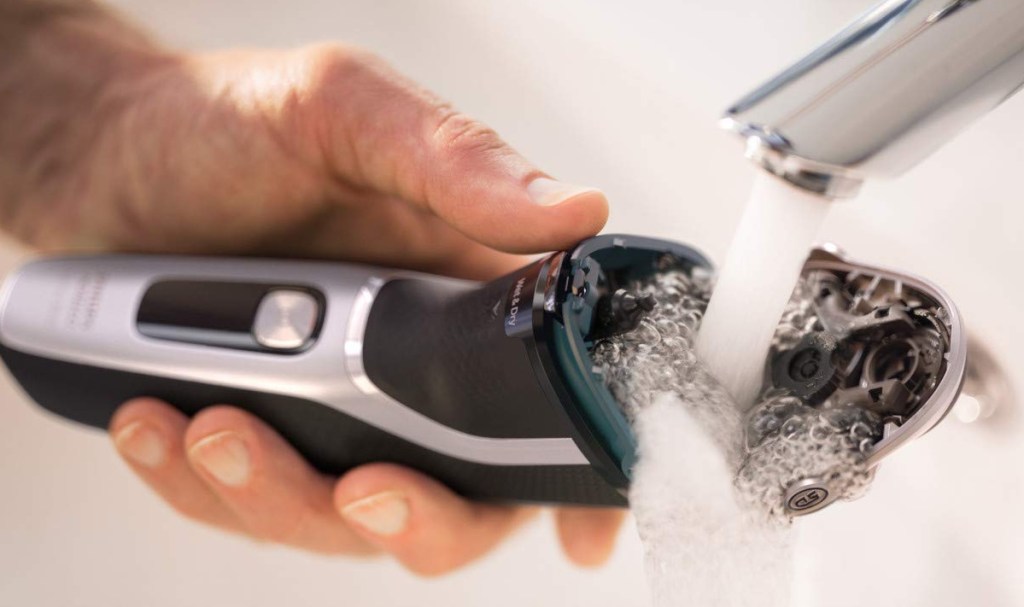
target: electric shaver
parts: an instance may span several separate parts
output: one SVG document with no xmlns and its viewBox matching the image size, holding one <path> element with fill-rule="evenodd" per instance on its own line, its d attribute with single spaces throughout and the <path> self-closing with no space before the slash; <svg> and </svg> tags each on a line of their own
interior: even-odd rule
<svg viewBox="0 0 1024 607">
<path fill-rule="evenodd" d="M 632 236 L 605 235 L 589 239 L 570 250 L 556 252 L 490 283 L 477 283 L 415 273 L 331 262 L 127 255 L 47 258 L 30 262 L 6 279 L 0 298 L 0 354 L 16 381 L 41 407 L 78 422 L 104 429 L 118 405 L 135 396 L 155 396 L 192 415 L 206 406 L 228 402 L 266 420 L 317 468 L 334 475 L 373 460 L 393 462 L 424 471 L 467 497 L 486 500 L 624 506 L 637 447 L 626 413 L 612 396 L 590 354 L 600 340 L 636 328 L 657 300 L 637 295 L 631 286 L 661 271 L 711 272 L 708 260 L 694 248 L 672 242 Z M 856 341 L 859 360 L 805 376 L 813 365 L 788 363 L 777 373 L 767 361 L 764 379 L 818 404 L 837 392 L 854 390 L 865 408 L 885 412 L 886 432 L 871 447 L 876 460 L 935 425 L 953 404 L 964 374 L 965 346 L 959 316 L 950 300 L 930 282 L 859 264 L 819 251 L 805 270 L 823 275 L 836 297 L 818 297 L 813 304 L 831 312 L 823 330 L 835 336 L 826 357 L 845 339 Z M 821 354 L 798 352 L 814 346 L 801 341 L 790 348 L 801 361 Z M 927 328 L 928 344 L 914 341 Z M 892 318 L 873 316 L 883 308 Z"/>
</svg>

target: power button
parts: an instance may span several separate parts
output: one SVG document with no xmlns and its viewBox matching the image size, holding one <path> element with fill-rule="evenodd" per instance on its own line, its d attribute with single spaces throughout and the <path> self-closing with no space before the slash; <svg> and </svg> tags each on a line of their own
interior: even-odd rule
<svg viewBox="0 0 1024 607">
<path fill-rule="evenodd" d="M 252 333 L 257 342 L 264 347 L 277 350 L 294 350 L 303 347 L 311 340 L 317 325 L 320 314 L 320 304 L 314 296 L 307 292 L 288 289 L 279 289 L 268 292 L 260 301 L 253 324 Z"/>
</svg>

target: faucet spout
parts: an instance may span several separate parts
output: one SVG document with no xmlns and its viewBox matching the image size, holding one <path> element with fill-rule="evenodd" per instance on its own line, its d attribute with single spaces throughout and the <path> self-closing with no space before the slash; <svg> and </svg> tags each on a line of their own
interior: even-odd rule
<svg viewBox="0 0 1024 607">
<path fill-rule="evenodd" d="M 729 108 L 721 123 L 747 140 L 747 156 L 765 169 L 799 187 L 830 198 L 854 197 L 865 178 L 896 176 L 913 167 L 966 127 L 1024 87 L 1024 3 L 1020 0 L 885 0 L 861 16 L 829 41 Z"/>
</svg>

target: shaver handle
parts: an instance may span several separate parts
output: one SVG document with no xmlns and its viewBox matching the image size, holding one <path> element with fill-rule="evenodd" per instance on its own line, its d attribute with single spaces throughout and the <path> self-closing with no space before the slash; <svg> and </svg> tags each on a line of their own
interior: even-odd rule
<svg viewBox="0 0 1024 607">
<path fill-rule="evenodd" d="M 67 418 L 104 428 L 118 405 L 134 396 L 160 397 L 190 415 L 209 405 L 227 403 L 245 409 L 269 423 L 319 469 L 336 475 L 360 464 L 383 460 L 410 466 L 441 480 L 459 493 L 477 499 L 623 506 L 622 492 L 605 481 L 575 444 L 571 421 L 545 393 L 545 379 L 522 340 L 504 334 L 505 303 L 516 274 L 485 285 L 417 275 L 382 280 L 381 270 L 331 263 L 187 258 L 109 256 L 42 260 L 28 265 L 5 283 L 0 320 L 0 353 L 15 378 L 38 404 Z M 302 311 L 276 309 L 267 301 L 284 293 L 301 302 Z"/>
</svg>

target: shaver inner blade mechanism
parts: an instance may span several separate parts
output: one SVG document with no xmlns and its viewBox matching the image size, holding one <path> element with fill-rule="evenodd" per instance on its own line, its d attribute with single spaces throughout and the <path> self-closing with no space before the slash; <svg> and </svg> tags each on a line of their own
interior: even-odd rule
<svg viewBox="0 0 1024 607">
<path fill-rule="evenodd" d="M 929 402 L 947 371 L 953 323 L 943 300 L 915 280 L 853 264 L 827 253 L 809 259 L 777 329 L 765 366 L 763 388 L 756 402 L 737 423 L 741 437 L 735 449 L 736 482 L 741 494 L 765 506 L 771 515 L 792 516 L 816 511 L 838 499 L 855 499 L 868 488 L 878 461 L 898 445 L 930 429 L 953 403 L 950 396 L 937 417 Z M 630 417 L 658 392 L 672 391 L 690 397 L 710 388 L 701 384 L 693 344 L 714 283 L 710 271 L 698 265 L 677 263 L 671 254 L 656 260 L 651 273 L 632 276 L 628 281 L 578 269 L 574 293 L 588 296 L 593 310 L 587 348 L 609 390 Z M 722 410 L 703 413 L 703 417 L 737 415 Z M 682 398 L 692 407 L 708 406 Z M 927 420 L 916 419 L 927 408 Z"/>
<path fill-rule="evenodd" d="M 758 488 L 765 500 L 787 514 L 805 514 L 819 509 L 837 499 L 854 499 L 867 490 L 880 456 L 879 446 L 887 439 L 894 439 L 931 398 L 945 373 L 950 342 L 950 320 L 947 310 L 935 299 L 895 277 L 854 269 L 805 269 L 777 329 L 766 366 L 764 391 L 746 417 L 744 455 L 737 481 L 741 487 Z M 766 470 L 778 470 L 775 485 L 759 477 Z M 784 463 L 793 462 L 797 469 L 787 469 Z"/>
</svg>

